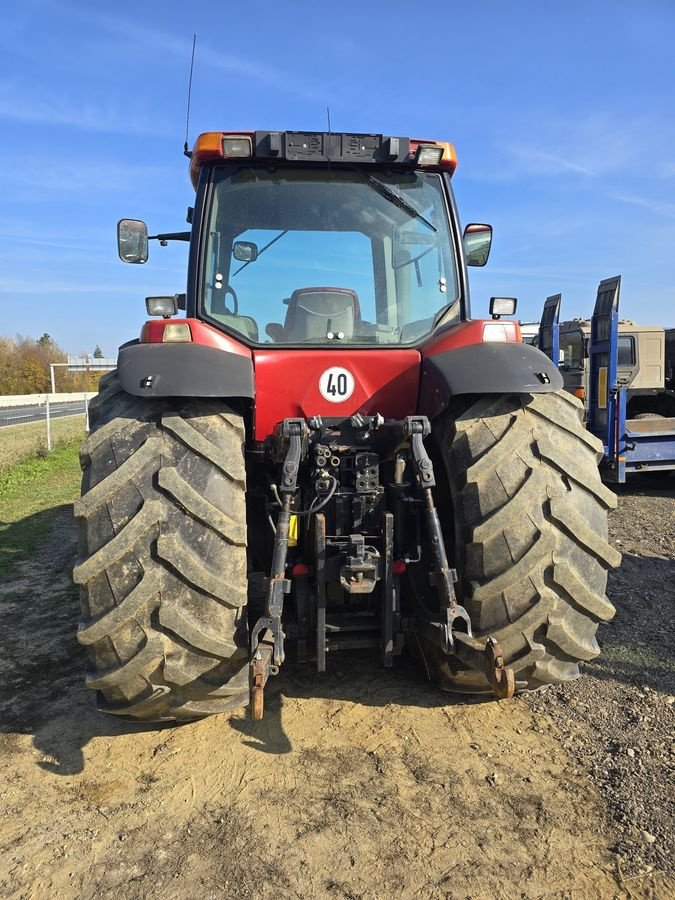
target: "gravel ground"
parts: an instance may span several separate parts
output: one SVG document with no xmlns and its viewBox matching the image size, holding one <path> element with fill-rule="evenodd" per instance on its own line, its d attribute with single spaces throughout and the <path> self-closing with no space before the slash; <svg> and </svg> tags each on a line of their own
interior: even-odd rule
<svg viewBox="0 0 675 900">
<path fill-rule="evenodd" d="M 584 666 L 585 675 L 575 682 L 526 696 L 526 702 L 537 713 L 549 716 L 564 736 L 564 746 L 595 783 L 607 805 L 607 826 L 613 837 L 619 870 L 629 879 L 658 870 L 675 873 L 675 652 L 675 478 L 664 479 L 634 479 L 628 486 L 617 486 L 618 508 L 610 517 L 610 538 L 623 554 L 622 567 L 610 574 L 608 594 L 618 611 L 614 620 L 601 628 L 599 635 L 603 655 Z"/>
<path fill-rule="evenodd" d="M 435 690 L 409 659 L 386 671 L 376 658 L 332 660 L 326 677 L 290 664 L 270 686 L 265 720 L 255 723 L 246 715 L 218 716 L 177 728 L 140 727 L 100 715 L 81 675 L 85 656 L 74 635 L 79 603 L 70 575 L 78 541 L 70 507 L 60 509 L 48 540 L 0 586 L 0 897 L 21 900 L 109 897 L 115 900 L 181 900 L 185 898 L 342 900 L 457 900 L 518 897 L 527 900 L 665 900 L 675 897 L 673 766 L 675 667 L 672 654 L 675 569 L 675 481 L 636 481 L 620 491 L 619 507 L 611 518 L 611 538 L 624 554 L 623 567 L 612 573 L 609 588 L 618 616 L 599 633 L 604 651 L 575 683 L 506 701 L 475 701 Z M 8 547 L 33 523 L 24 521 L 18 533 L 7 532 Z"/>
</svg>

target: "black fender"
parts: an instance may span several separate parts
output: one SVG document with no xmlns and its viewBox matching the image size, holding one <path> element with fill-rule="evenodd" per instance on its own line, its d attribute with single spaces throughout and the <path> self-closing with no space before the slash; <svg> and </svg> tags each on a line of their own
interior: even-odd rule
<svg viewBox="0 0 675 900">
<path fill-rule="evenodd" d="M 203 345 L 191 343 L 149 343 L 131 342 L 120 347 L 117 363 L 120 386 L 129 394 L 144 397 L 190 397 L 251 398 L 255 397 L 254 371 L 251 357 Z"/>
<path fill-rule="evenodd" d="M 553 362 L 538 349 L 528 344 L 511 342 L 485 342 L 442 352 L 423 358 L 421 375 L 419 412 L 431 419 L 438 415 L 447 405 L 452 397 L 465 394 L 541 393 L 557 391 L 563 389 L 563 379 Z"/>
</svg>

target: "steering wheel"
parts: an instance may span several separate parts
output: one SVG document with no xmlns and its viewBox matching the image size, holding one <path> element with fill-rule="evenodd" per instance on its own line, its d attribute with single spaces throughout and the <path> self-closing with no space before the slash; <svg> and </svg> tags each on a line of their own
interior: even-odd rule
<svg viewBox="0 0 675 900">
<path fill-rule="evenodd" d="M 233 315 L 238 315 L 238 299 L 237 295 L 235 291 L 232 287 L 228 285 L 224 290 L 224 295 L 231 294 L 233 301 Z"/>
</svg>

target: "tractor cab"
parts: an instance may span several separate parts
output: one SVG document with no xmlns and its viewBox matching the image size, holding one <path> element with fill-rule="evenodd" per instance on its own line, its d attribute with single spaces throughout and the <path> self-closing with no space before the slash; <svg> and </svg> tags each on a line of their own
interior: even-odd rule
<svg viewBox="0 0 675 900">
<path fill-rule="evenodd" d="M 491 242 L 491 226 L 470 224 L 461 238 L 449 182 L 457 163 L 451 144 L 376 135 L 280 132 L 224 133 L 201 134 L 192 151 L 190 173 L 196 192 L 186 312 L 250 345 L 339 347 L 417 345 L 439 325 L 453 324 L 469 316 L 464 265 L 485 265 Z M 122 235 L 120 254 L 126 262 L 145 261 L 129 253 L 130 242 Z"/>
</svg>

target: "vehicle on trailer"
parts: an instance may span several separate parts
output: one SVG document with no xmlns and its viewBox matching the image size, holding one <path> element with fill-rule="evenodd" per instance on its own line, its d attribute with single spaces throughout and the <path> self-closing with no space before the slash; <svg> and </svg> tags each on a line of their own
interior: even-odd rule
<svg viewBox="0 0 675 900">
<path fill-rule="evenodd" d="M 597 655 L 596 627 L 615 613 L 605 596 L 607 570 L 621 559 L 607 541 L 606 513 L 616 498 L 598 479 L 600 444 L 581 426 L 578 401 L 563 390 L 562 377 L 547 356 L 522 342 L 511 298 L 492 298 L 489 320 L 471 319 L 466 267 L 487 262 L 492 234 L 490 226 L 475 223 L 461 231 L 450 182 L 457 162 L 451 144 L 372 134 L 255 131 L 201 134 L 191 154 L 190 172 L 197 199 L 188 214 L 189 231 L 153 235 L 158 241 L 190 240 L 187 287 L 183 295 L 146 298 L 149 319 L 138 338 L 120 347 L 117 371 L 105 376 L 92 410 L 92 432 L 82 448 L 83 493 L 74 510 L 81 524 L 80 559 L 73 576 L 81 588 L 83 616 L 78 635 L 90 654 L 86 680 L 106 712 L 146 720 L 188 720 L 251 703 L 253 718 L 262 717 L 264 685 L 290 653 L 323 672 L 334 653 L 368 648 L 390 667 L 405 647 L 422 661 L 430 678 L 447 690 L 493 693 L 500 697 L 577 677 L 579 662 Z M 118 223 L 119 256 L 128 263 L 148 260 L 148 228 L 136 219 Z"/>
<path fill-rule="evenodd" d="M 559 322 L 561 294 L 554 295 L 546 299 L 540 325 L 539 346 L 550 358 L 558 363 L 565 389 L 582 400 L 588 428 L 602 440 L 604 447 L 603 470 L 607 479 L 622 482 L 632 472 L 670 471 L 675 469 L 675 386 L 672 373 L 675 366 L 675 343 L 663 327 L 642 325 L 619 318 L 620 275 L 600 282 L 592 318 Z"/>
<path fill-rule="evenodd" d="M 675 358 L 675 348 L 672 340 L 666 341 L 668 332 L 661 326 L 637 324 L 630 320 L 619 319 L 617 325 L 616 351 L 618 384 L 626 388 L 627 414 L 630 418 L 648 414 L 666 416 L 675 416 L 675 395 L 669 374 Z M 579 319 L 557 322 L 558 336 L 558 364 L 566 389 L 585 402 L 589 397 L 591 319 Z M 550 309 L 560 308 L 560 294 L 547 299 Z M 550 356 L 550 342 L 543 350 Z"/>
<path fill-rule="evenodd" d="M 540 322 L 519 322 L 522 342 L 536 346 L 538 345 L 538 341 Z"/>
</svg>

